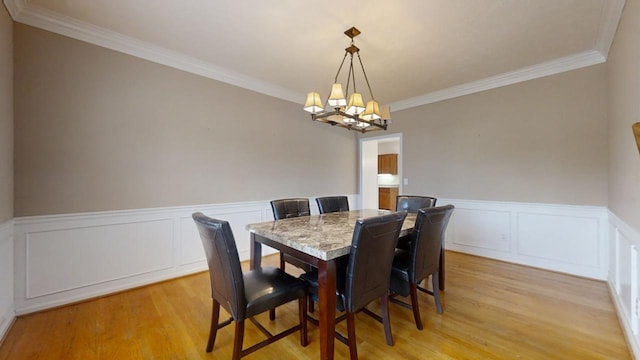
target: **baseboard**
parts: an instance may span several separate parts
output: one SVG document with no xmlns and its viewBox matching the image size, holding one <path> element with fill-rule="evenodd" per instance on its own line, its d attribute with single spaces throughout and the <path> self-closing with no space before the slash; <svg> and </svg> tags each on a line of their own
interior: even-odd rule
<svg viewBox="0 0 640 360">
<path fill-rule="evenodd" d="M 8 334 L 16 319 L 15 311 L 11 308 L 4 314 L 0 314 L 0 347 L 2 345 L 7 334 Z"/>
<path fill-rule="evenodd" d="M 631 325 L 629 321 L 628 316 L 623 310 L 623 306 L 619 297 L 617 296 L 616 291 L 611 283 L 607 281 L 610 297 L 615 309 L 621 327 L 630 351 L 634 359 L 640 359 L 640 344 L 637 336 L 634 335 Z"/>
</svg>

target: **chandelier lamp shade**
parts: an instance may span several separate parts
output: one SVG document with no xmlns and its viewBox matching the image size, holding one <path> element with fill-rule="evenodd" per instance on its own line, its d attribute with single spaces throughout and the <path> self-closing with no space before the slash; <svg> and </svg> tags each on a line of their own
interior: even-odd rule
<svg viewBox="0 0 640 360">
<path fill-rule="evenodd" d="M 311 113 L 312 120 L 317 121 L 363 133 L 378 130 L 386 130 L 390 119 L 390 110 L 388 106 L 381 108 L 373 93 L 359 53 L 360 49 L 354 44 L 354 38 L 361 33 L 357 28 L 352 27 L 343 33 L 351 39 L 351 45 L 345 49 L 345 53 L 337 72 L 327 101 L 323 104 L 321 96 L 318 92 L 309 92 L 303 109 Z M 360 66 L 361 72 L 369 92 L 370 99 L 365 104 L 362 93 L 358 92 L 356 81 L 356 72 L 354 66 L 354 54 L 357 55 L 357 62 Z M 349 57 L 345 88 L 338 81 L 341 71 Z"/>
</svg>

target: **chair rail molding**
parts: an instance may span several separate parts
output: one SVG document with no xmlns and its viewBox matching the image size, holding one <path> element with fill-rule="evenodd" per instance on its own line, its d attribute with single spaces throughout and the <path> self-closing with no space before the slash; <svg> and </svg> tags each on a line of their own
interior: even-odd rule
<svg viewBox="0 0 640 360">
<path fill-rule="evenodd" d="M 2 339 L 9 329 L 15 318 L 14 291 L 14 257 L 13 234 L 13 219 L 0 224 L 0 339 Z"/>
</svg>

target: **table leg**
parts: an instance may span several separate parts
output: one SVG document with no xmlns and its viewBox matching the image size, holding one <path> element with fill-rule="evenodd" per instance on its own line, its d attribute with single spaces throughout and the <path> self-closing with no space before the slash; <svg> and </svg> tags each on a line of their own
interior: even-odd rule
<svg viewBox="0 0 640 360">
<path fill-rule="evenodd" d="M 321 359 L 334 359 L 334 353 L 335 320 L 336 306 L 336 263 L 334 259 L 327 261 L 321 261 L 318 266 L 318 280 L 319 312 L 320 342 Z"/>
<path fill-rule="evenodd" d="M 252 232 L 250 235 L 250 269 L 252 270 L 261 267 L 262 250 L 262 244 L 256 240 L 256 234 Z"/>
</svg>

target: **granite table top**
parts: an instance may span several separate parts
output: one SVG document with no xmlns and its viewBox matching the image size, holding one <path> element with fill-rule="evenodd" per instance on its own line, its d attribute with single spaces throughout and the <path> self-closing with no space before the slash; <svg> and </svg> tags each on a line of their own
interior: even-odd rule
<svg viewBox="0 0 640 360">
<path fill-rule="evenodd" d="M 323 260 L 330 260 L 345 255 L 349 253 L 355 224 L 358 219 L 371 217 L 390 213 L 386 210 L 363 209 L 357 210 L 299 217 L 259 223 L 249 224 L 245 227 L 250 233 L 254 233 Z M 400 236 L 408 235 L 413 230 L 416 214 L 408 213 L 403 224 Z"/>
</svg>

